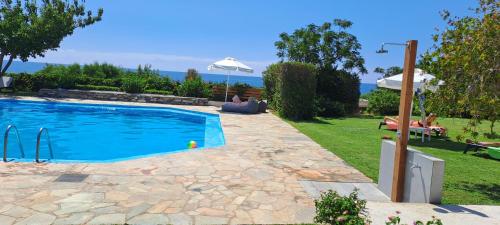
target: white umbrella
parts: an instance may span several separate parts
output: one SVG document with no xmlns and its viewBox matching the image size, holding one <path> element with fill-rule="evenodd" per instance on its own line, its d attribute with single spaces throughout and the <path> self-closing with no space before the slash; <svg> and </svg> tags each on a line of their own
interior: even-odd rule
<svg viewBox="0 0 500 225">
<path fill-rule="evenodd" d="M 437 90 L 439 86 L 444 84 L 444 81 L 439 80 L 437 85 L 431 85 L 430 82 L 435 79 L 435 76 L 430 74 L 425 73 L 423 70 L 416 68 L 414 71 L 414 75 L 413 92 L 415 93 L 419 90 L 418 95 L 419 93 L 420 101 L 419 107 L 422 114 L 422 120 L 426 125 L 425 118 L 425 111 L 423 106 L 423 102 L 425 99 L 422 92 L 425 90 L 429 90 L 433 92 Z M 401 90 L 403 77 L 403 74 L 398 74 L 393 76 L 377 80 L 377 86 L 380 87 L 398 90 Z M 410 107 L 413 109 L 413 100 Z"/>
<path fill-rule="evenodd" d="M 227 100 L 227 96 L 229 84 L 229 76 L 231 72 L 231 71 L 235 71 L 247 73 L 253 73 L 253 69 L 246 65 L 240 62 L 235 59 L 230 57 L 227 57 L 224 59 L 216 62 L 208 66 L 208 70 L 211 71 L 226 71 L 227 73 L 226 88 L 225 99 L 225 103 Z"/>
<path fill-rule="evenodd" d="M 445 83 L 442 81 L 438 81 L 438 85 L 437 86 L 428 84 L 431 80 L 435 79 L 435 76 L 430 74 L 425 73 L 423 70 L 419 69 L 415 69 L 414 76 L 413 90 L 414 92 L 419 88 L 422 90 L 429 90 L 433 92 L 435 92 L 437 89 L 439 85 L 443 85 Z M 400 74 L 377 80 L 377 86 L 380 87 L 392 89 L 401 90 L 403 75 L 404 74 Z"/>
</svg>

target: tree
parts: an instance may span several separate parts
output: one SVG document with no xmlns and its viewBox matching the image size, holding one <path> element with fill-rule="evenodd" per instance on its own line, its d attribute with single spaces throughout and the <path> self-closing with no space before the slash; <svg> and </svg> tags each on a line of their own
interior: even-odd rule
<svg viewBox="0 0 500 225">
<path fill-rule="evenodd" d="M 382 74 L 384 76 L 381 78 L 385 78 L 399 74 L 400 74 L 404 71 L 403 70 L 401 67 L 397 66 L 393 66 L 386 69 L 384 69 L 380 67 L 375 68 L 374 71 L 376 73 Z"/>
<path fill-rule="evenodd" d="M 339 116 L 339 112 L 344 112 L 351 113 L 357 109 L 360 92 L 359 91 L 359 74 L 367 73 L 363 59 L 360 53 L 361 45 L 355 36 L 345 31 L 352 26 L 352 22 L 347 20 L 336 19 L 331 23 L 327 22 L 320 26 L 311 24 L 306 27 L 295 30 L 292 34 L 280 33 L 280 41 L 275 42 L 278 51 L 277 55 L 283 61 L 291 61 L 314 64 L 318 69 L 317 84 L 317 94 L 319 105 L 319 115 L 326 116 Z"/>
<path fill-rule="evenodd" d="M 185 80 L 191 80 L 198 79 L 200 77 L 198 71 L 195 69 L 188 69 L 185 77 Z"/>
<path fill-rule="evenodd" d="M 432 73 L 445 82 L 429 100 L 430 108 L 435 111 L 450 116 L 467 116 L 471 118 L 465 131 L 471 134 L 475 140 L 479 134 L 476 129 L 477 125 L 483 120 L 490 120 L 491 134 L 494 134 L 494 124 L 499 119 L 498 111 L 500 107 L 499 95 L 500 87 L 500 19 L 498 11 L 500 3 L 493 0 L 479 0 L 479 5 L 474 11 L 476 16 L 467 16 L 462 18 L 452 17 L 448 11 L 443 11 L 442 16 L 448 25 L 445 30 L 433 36 L 436 45 L 424 54 L 420 63 L 425 70 Z"/>
<path fill-rule="evenodd" d="M 336 19 L 331 23 L 327 22 L 320 26 L 311 24 L 306 27 L 295 30 L 293 34 L 281 33 L 280 36 L 281 40 L 274 43 L 278 50 L 277 56 L 284 60 L 308 63 L 315 65 L 321 69 L 332 70 L 342 70 L 351 71 L 356 69 L 361 73 L 368 72 L 364 66 L 364 60 L 359 52 L 361 45 L 355 36 L 345 31 L 352 26 L 352 22 L 346 20 Z M 332 27 L 337 29 L 337 31 L 332 30 Z"/>
<path fill-rule="evenodd" d="M 40 4 L 35 0 L 0 0 L 0 78 L 4 75 L 14 59 L 19 59 L 25 62 L 31 57 L 43 57 L 48 50 L 56 50 L 64 38 L 72 34 L 76 28 L 82 28 L 100 21 L 103 13 L 103 9 L 99 9 L 96 16 L 92 11 L 85 11 L 84 0 L 75 0 L 70 2 L 61 0 L 42 0 Z M 8 59 L 4 66 L 4 57 Z"/>
</svg>

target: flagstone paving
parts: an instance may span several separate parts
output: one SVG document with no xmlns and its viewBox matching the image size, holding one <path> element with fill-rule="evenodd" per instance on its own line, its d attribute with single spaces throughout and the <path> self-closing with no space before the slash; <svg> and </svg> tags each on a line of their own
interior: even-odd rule
<svg viewBox="0 0 500 225">
<path fill-rule="evenodd" d="M 167 223 L 181 224 L 268 223 L 311 223 L 314 213 L 313 200 L 305 191 L 299 181 L 306 180 L 329 182 L 372 182 L 368 178 L 272 114 L 246 115 L 220 113 L 223 128 L 227 145 L 218 148 L 198 150 L 113 163 L 73 164 L 0 163 L 0 224 L 47 224 L 88 223 L 92 224 L 113 223 L 160 224 Z M 82 182 L 60 182 L 55 180 L 62 174 L 88 174 Z M 175 106 L 187 109 L 215 113 L 219 113 L 215 107 Z M 134 105 L 151 105 L 134 103 Z"/>
</svg>

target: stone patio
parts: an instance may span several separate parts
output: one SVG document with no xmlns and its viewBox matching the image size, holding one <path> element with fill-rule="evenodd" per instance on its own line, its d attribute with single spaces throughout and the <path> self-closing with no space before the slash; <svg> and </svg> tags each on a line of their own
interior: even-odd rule
<svg viewBox="0 0 500 225">
<path fill-rule="evenodd" d="M 243 115 L 218 112 L 216 107 L 204 106 L 174 106 L 179 108 L 220 114 L 227 145 L 217 148 L 191 151 L 113 163 L 71 164 L 0 163 L 0 224 L 99 224 L 106 223 L 159 224 L 167 223 L 180 224 L 243 224 L 312 223 L 314 214 L 314 206 L 313 199 L 300 183 L 304 181 L 348 183 L 371 183 L 369 179 L 333 154 L 327 151 L 289 125 L 270 113 L 255 115 Z M 398 208 L 396 204 L 384 202 L 370 202 L 376 209 L 374 215 L 390 215 L 392 208 Z M 81 180 L 69 178 L 57 179 L 64 174 L 81 174 L 88 175 Z M 70 100 L 74 102 L 96 103 L 94 101 Z M 126 103 L 136 105 L 152 105 L 139 103 Z M 418 207 L 429 207 L 426 203 Z M 425 213 L 425 218 L 431 216 Z"/>
</svg>

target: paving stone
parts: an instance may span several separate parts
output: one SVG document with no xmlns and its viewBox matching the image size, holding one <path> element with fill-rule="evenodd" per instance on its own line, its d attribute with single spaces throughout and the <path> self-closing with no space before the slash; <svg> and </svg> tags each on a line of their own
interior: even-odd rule
<svg viewBox="0 0 500 225">
<path fill-rule="evenodd" d="M 58 201 L 56 202 L 62 203 L 77 202 L 86 203 L 99 202 L 103 200 L 104 200 L 104 194 L 102 193 L 76 193 L 76 194 Z"/>
<path fill-rule="evenodd" d="M 73 213 L 78 212 L 83 212 L 88 210 L 92 208 L 92 203 L 61 203 L 60 205 L 60 209 L 54 212 L 57 215 L 64 215 Z"/>
<path fill-rule="evenodd" d="M 16 225 L 31 225 L 29 224 L 43 225 L 48 224 L 46 225 L 52 224 L 52 223 L 56 218 L 56 216 L 42 213 L 36 213 L 16 223 Z"/>
<path fill-rule="evenodd" d="M 54 221 L 54 224 L 62 224 L 60 225 L 69 224 L 84 224 L 94 217 L 94 214 L 92 213 L 75 213 L 65 218 L 59 218 Z"/>
<path fill-rule="evenodd" d="M 141 204 L 130 209 L 127 214 L 127 219 L 129 219 L 145 212 L 151 207 L 151 205 L 144 203 Z"/>
<path fill-rule="evenodd" d="M 227 224 L 229 220 L 228 218 L 221 217 L 203 216 L 199 215 L 201 216 L 195 216 L 195 223 L 198 224 Z"/>
<path fill-rule="evenodd" d="M 120 201 L 127 200 L 129 198 L 129 194 L 125 192 L 117 191 L 110 191 L 106 193 L 105 192 L 105 197 L 107 201 Z"/>
<path fill-rule="evenodd" d="M 44 203 L 38 204 L 32 206 L 31 208 L 37 211 L 44 212 L 52 212 L 58 209 L 58 205 L 48 202 Z"/>
<path fill-rule="evenodd" d="M 16 219 L 16 218 L 3 215 L 0 215 L 0 225 L 10 225 L 14 223 Z"/>
<path fill-rule="evenodd" d="M 91 220 L 88 224 L 124 224 L 125 222 L 125 214 L 119 214 L 115 213 L 117 214 L 106 214 L 97 216 Z"/>
<path fill-rule="evenodd" d="M 183 213 L 178 213 L 174 214 L 168 214 L 168 217 L 171 224 L 180 225 L 188 225 L 193 224 L 192 218 L 189 216 Z"/>
<path fill-rule="evenodd" d="M 21 218 L 26 217 L 32 214 L 33 212 L 34 211 L 25 207 L 19 206 L 14 206 L 10 208 L 2 213 L 2 214 L 13 217 L 17 218 Z"/>
<path fill-rule="evenodd" d="M 127 221 L 127 223 L 132 224 L 166 224 L 169 222 L 169 218 L 165 215 L 161 214 L 143 214 L 134 217 Z"/>
</svg>

